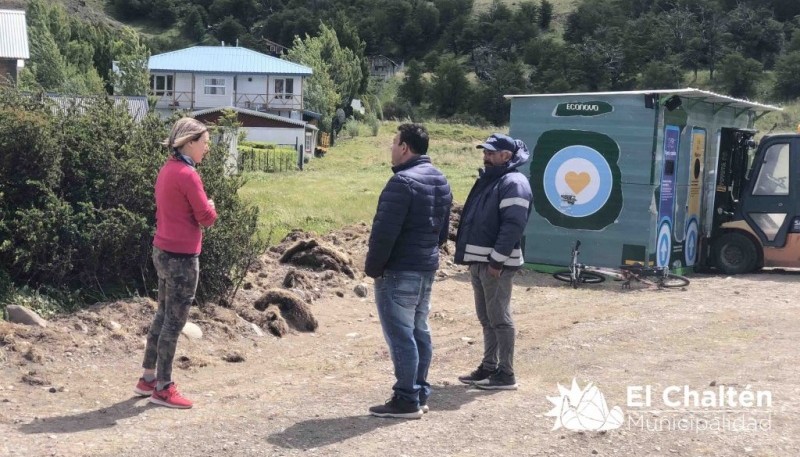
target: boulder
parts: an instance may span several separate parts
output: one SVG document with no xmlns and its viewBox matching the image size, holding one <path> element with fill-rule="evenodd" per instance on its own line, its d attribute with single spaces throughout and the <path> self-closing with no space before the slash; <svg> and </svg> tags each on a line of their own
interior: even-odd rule
<svg viewBox="0 0 800 457">
<path fill-rule="evenodd" d="M 27 308 L 16 305 L 8 305 L 6 308 L 9 322 L 32 326 L 47 327 L 47 321 L 40 316 L 35 312 Z"/>
<path fill-rule="evenodd" d="M 199 326 L 191 322 L 187 322 L 183 328 L 182 331 L 183 334 L 192 339 L 202 339 L 203 333 Z"/>
</svg>

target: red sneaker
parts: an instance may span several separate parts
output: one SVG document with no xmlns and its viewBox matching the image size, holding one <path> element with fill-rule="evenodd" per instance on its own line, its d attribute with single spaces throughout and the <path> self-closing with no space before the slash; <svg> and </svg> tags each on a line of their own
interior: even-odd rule
<svg viewBox="0 0 800 457">
<path fill-rule="evenodd" d="M 170 383 L 164 390 L 154 390 L 149 400 L 152 403 L 172 408 L 187 409 L 192 407 L 192 402 L 181 395 L 178 391 L 175 383 Z"/>
<path fill-rule="evenodd" d="M 135 393 L 140 396 L 150 396 L 154 391 L 158 382 L 154 379 L 149 382 L 144 380 L 144 378 L 139 378 L 138 382 L 134 389 Z"/>
</svg>

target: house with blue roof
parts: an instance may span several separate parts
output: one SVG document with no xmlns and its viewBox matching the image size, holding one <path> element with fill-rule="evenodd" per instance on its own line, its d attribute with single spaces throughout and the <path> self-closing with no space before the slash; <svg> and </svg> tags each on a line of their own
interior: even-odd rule
<svg viewBox="0 0 800 457">
<path fill-rule="evenodd" d="M 216 122 L 225 109 L 234 110 L 249 141 L 260 141 L 293 147 L 298 150 L 298 165 L 312 157 L 317 143 L 319 114 L 304 110 L 303 94 L 306 79 L 312 75 L 312 68 L 238 46 L 196 46 L 151 56 L 148 62 L 150 78 L 150 95 L 157 98 L 155 110 L 166 116 L 177 110 L 187 110 L 191 116 L 204 122 Z M 237 154 L 233 145 L 232 154 Z"/>
<path fill-rule="evenodd" d="M 295 119 L 302 120 L 304 81 L 312 75 L 312 68 L 238 46 L 196 46 L 188 48 L 151 56 L 148 63 L 150 78 L 150 94 L 157 97 L 156 107 L 158 111 L 188 110 L 192 111 L 229 106 Z"/>
</svg>

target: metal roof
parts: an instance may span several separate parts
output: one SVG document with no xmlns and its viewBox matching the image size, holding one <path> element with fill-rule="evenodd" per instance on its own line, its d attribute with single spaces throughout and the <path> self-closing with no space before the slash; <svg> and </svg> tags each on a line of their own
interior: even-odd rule
<svg viewBox="0 0 800 457">
<path fill-rule="evenodd" d="M 310 76 L 313 70 L 309 67 L 240 47 L 227 46 L 195 46 L 188 48 L 151 56 L 148 65 L 149 71 L 168 71 L 214 73 L 257 74 L 272 74 Z"/>
<path fill-rule="evenodd" d="M 0 58 L 17 59 L 28 59 L 30 58 L 25 11 L 21 10 L 10 10 L 0 9 Z"/>
<path fill-rule="evenodd" d="M 569 96 L 619 95 L 635 95 L 654 94 L 677 95 L 684 98 L 717 105 L 728 106 L 740 109 L 746 109 L 763 112 L 782 111 L 784 108 L 735 98 L 703 90 L 691 88 L 685 88 L 683 89 L 660 90 L 619 91 L 613 92 L 595 92 L 573 93 L 545 94 L 505 95 L 504 97 L 508 99 L 517 98 L 542 97 Z"/>
<path fill-rule="evenodd" d="M 47 93 L 46 96 L 50 99 L 64 111 L 74 106 L 81 113 L 85 112 L 84 104 L 95 102 L 100 99 L 107 97 L 113 101 L 115 107 L 120 107 L 122 104 L 131 117 L 136 122 L 140 121 L 149 113 L 149 106 L 147 97 L 141 96 L 75 96 Z"/>
<path fill-rule="evenodd" d="M 300 127 L 305 127 L 313 130 L 317 130 L 316 127 L 303 121 L 289 118 L 268 113 L 252 110 L 230 106 L 226 106 L 224 107 L 216 107 L 192 112 L 190 116 L 195 117 L 215 112 L 220 112 L 224 110 L 232 110 L 238 113 L 250 115 L 254 116 L 286 123 Z"/>
</svg>

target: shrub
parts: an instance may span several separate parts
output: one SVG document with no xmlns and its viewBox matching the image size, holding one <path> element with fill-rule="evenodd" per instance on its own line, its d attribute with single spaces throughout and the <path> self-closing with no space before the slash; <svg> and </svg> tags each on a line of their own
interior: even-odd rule
<svg viewBox="0 0 800 457">
<path fill-rule="evenodd" d="M 361 131 L 362 123 L 357 120 L 353 118 L 349 118 L 346 122 L 343 128 L 343 135 L 351 137 L 356 137 L 361 136 Z"/>
<path fill-rule="evenodd" d="M 380 122 L 377 117 L 373 113 L 369 113 L 366 117 L 365 123 L 369 126 L 370 130 L 372 136 L 377 136 L 379 132 L 380 128 Z"/>
<path fill-rule="evenodd" d="M 167 135 L 167 125 L 154 114 L 135 124 L 125 109 L 102 98 L 65 109 L 55 107 L 10 89 L 1 89 L 0 94 L 0 251 L 0 296 L 22 290 L 21 285 L 60 301 L 62 310 L 70 309 L 72 304 L 151 293 L 157 283 L 150 259 L 155 222 L 153 191 L 156 175 L 167 157 L 167 151 L 159 144 Z M 213 145 L 213 152 L 199 168 L 209 194 L 215 201 L 220 217 L 216 226 L 207 232 L 201 262 L 201 283 L 197 300 L 210 300 L 230 293 L 243 264 L 261 247 L 252 238 L 255 232 L 255 210 L 240 203 L 237 191 L 244 182 L 225 173 L 228 143 Z M 236 246 L 220 248 L 229 242 Z"/>
</svg>

